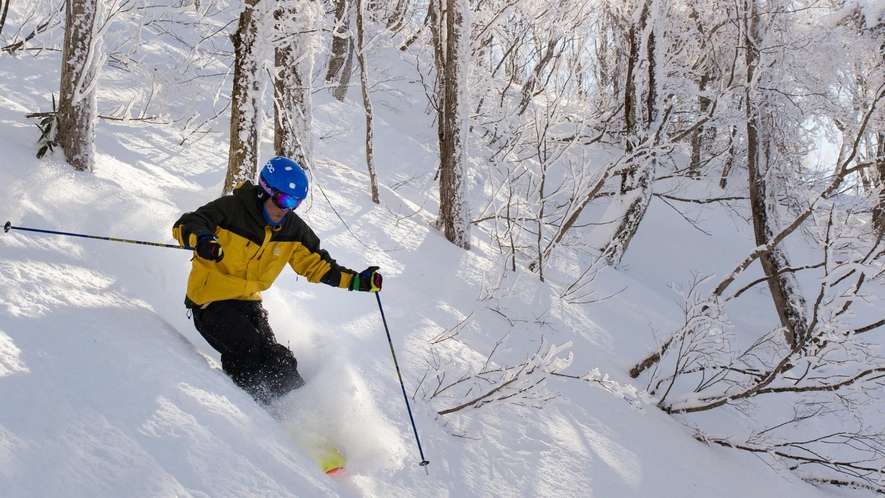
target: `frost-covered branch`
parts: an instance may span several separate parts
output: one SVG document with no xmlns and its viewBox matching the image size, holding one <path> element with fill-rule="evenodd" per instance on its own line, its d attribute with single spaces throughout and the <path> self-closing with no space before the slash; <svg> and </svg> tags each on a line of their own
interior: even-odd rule
<svg viewBox="0 0 885 498">
<path fill-rule="evenodd" d="M 598 368 L 595 368 L 585 376 L 577 376 L 559 373 L 552 373 L 554 376 L 579 380 L 587 382 L 604 390 L 619 398 L 623 399 L 634 408 L 640 410 L 644 404 L 656 404 L 657 400 L 651 395 L 647 391 L 639 389 L 629 384 L 621 384 L 616 381 L 610 379 L 608 374 L 601 374 Z"/>
<path fill-rule="evenodd" d="M 787 465 L 790 470 L 797 471 L 804 481 L 814 484 L 823 483 L 851 488 L 867 489 L 879 494 L 885 494 L 885 480 L 882 476 L 882 468 L 885 445 L 881 434 L 843 433 L 836 433 L 811 441 L 775 443 L 741 443 L 728 439 L 706 437 L 698 433 L 694 437 L 702 442 L 740 450 L 775 458 Z M 825 447 L 837 447 L 850 444 L 859 448 L 867 455 L 856 459 L 841 459 L 832 457 L 825 452 Z M 818 470 L 805 470 L 809 468 Z"/>
<path fill-rule="evenodd" d="M 546 376 L 560 372 L 571 364 L 573 356 L 570 352 L 566 358 L 559 357 L 560 353 L 571 347 L 571 342 L 559 346 L 549 345 L 543 340 L 537 352 L 525 361 L 515 366 L 497 366 L 491 360 L 504 339 L 502 339 L 488 356 L 483 366 L 475 373 L 471 369 L 460 375 L 455 381 L 446 381 L 446 369 L 439 366 L 435 373 L 435 386 L 428 398 L 432 399 L 455 387 L 460 396 L 468 400 L 437 412 L 442 416 L 466 409 L 477 409 L 487 405 L 510 404 L 539 408 L 558 396 L 544 388 Z"/>
<path fill-rule="evenodd" d="M 564 358 L 562 354 L 572 346 L 571 341 L 561 345 L 549 345 L 543 338 L 537 351 L 523 362 L 513 366 L 499 365 L 493 360 L 507 339 L 506 336 L 498 341 L 480 366 L 459 367 L 455 360 L 444 361 L 436 348 L 432 349 L 427 372 L 421 380 L 418 389 L 425 400 L 444 399 L 461 400 L 455 405 L 438 411 L 439 416 L 470 410 L 474 410 L 485 406 L 506 404 L 542 408 L 544 404 L 559 396 L 546 388 L 546 379 L 551 376 L 583 381 L 600 388 L 626 401 L 635 408 L 641 409 L 643 405 L 657 402 L 648 393 L 628 384 L 621 384 L 602 374 L 597 368 L 582 376 L 563 373 L 573 362 L 573 355 L 570 351 Z"/>
</svg>

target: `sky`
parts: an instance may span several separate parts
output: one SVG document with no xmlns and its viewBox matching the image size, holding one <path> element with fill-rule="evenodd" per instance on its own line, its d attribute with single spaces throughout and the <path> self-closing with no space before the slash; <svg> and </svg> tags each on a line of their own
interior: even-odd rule
<svg viewBox="0 0 885 498">
<path fill-rule="evenodd" d="M 363 115 L 355 88 L 342 104 L 321 91 L 313 93 L 316 159 L 309 200 L 298 210 L 339 264 L 358 270 L 376 264 L 386 279 L 380 297 L 392 340 L 389 344 L 375 296 L 311 284 L 287 270 L 263 297 L 278 341 L 292 348 L 307 384 L 272 407 L 281 422 L 253 401 L 221 371 L 218 354 L 197 334 L 182 303 L 191 254 L 182 250 L 10 230 L 0 236 L 0 483 L 4 496 L 111 496 L 624 497 L 805 497 L 866 496 L 864 492 L 807 485 L 778 461 L 701 443 L 692 436 L 699 425 L 738 433 L 743 426 L 739 414 L 725 410 L 708 418 L 669 416 L 634 394 L 646 387 L 626 371 L 654 347 L 656 339 L 682 324 L 678 290 L 697 273 L 723 274 L 752 249 L 752 231 L 731 213 L 700 207 L 693 214 L 701 231 L 663 203 L 654 201 L 620 268 L 603 270 L 592 283 L 594 302 L 576 306 L 557 297 L 577 261 L 567 259 L 542 282 L 524 266 L 510 272 L 482 225 L 474 226 L 470 251 L 455 248 L 436 230 L 435 137 L 423 90 L 408 77 L 409 63 L 393 61 L 389 66 L 407 76 L 381 81 L 376 88 L 376 164 L 382 202 L 372 204 L 365 169 Z M 98 121 L 94 172 L 75 172 L 58 152 L 36 159 L 38 129 L 26 113 L 48 109 L 58 81 L 60 53 L 44 52 L 37 56 L 0 57 L 0 220 L 16 226 L 169 243 L 174 220 L 220 195 L 227 162 L 227 138 L 223 131 L 184 141 L 175 126 L 103 120 Z M 442 416 L 438 413 L 469 400 L 465 388 L 482 372 L 527 363 L 556 364 L 569 376 L 608 376 L 609 384 L 548 376 L 519 403 L 498 402 Z M 321 473 L 310 456 L 313 447 L 334 446 L 348 461 L 347 472 L 334 478 Z M 125 71 L 108 71 L 103 77 L 98 103 L 124 101 L 134 83 Z M 395 349 L 427 467 L 418 466 L 421 459 L 391 353 Z M 770 320 L 774 312 L 762 294 L 740 321 Z M 261 157 L 273 154 L 265 132 Z M 436 392 L 460 377 L 465 383 Z M 473 184 L 474 204 L 483 189 Z"/>
</svg>

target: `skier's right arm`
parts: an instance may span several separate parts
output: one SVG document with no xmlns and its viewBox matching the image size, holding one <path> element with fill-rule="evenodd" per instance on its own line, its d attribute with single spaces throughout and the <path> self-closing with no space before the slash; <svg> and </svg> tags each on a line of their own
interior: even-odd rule
<svg viewBox="0 0 885 498">
<path fill-rule="evenodd" d="M 225 255 L 222 247 L 214 233 L 217 224 L 211 217 L 212 210 L 207 205 L 195 212 L 186 213 L 173 225 L 173 236 L 182 246 L 194 248 L 196 253 L 200 258 L 211 261 L 220 262 Z"/>
<path fill-rule="evenodd" d="M 222 220 L 222 215 L 213 201 L 192 212 L 188 212 L 184 214 L 174 223 L 172 231 L 173 237 L 177 240 L 179 244 L 185 247 L 197 248 L 200 241 L 214 236 L 218 223 Z"/>
</svg>

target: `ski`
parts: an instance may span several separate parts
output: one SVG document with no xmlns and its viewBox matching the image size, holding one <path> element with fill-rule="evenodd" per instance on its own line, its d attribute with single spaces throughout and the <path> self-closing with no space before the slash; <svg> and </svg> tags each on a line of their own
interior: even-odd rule
<svg viewBox="0 0 885 498">
<path fill-rule="evenodd" d="M 308 435 L 301 433 L 293 427 L 288 430 L 291 439 L 301 451 L 315 462 L 323 472 L 329 475 L 339 474 L 345 470 L 347 463 L 344 457 L 326 440 L 315 435 Z"/>
<path fill-rule="evenodd" d="M 332 475 L 345 471 L 346 461 L 337 450 L 330 446 L 320 448 L 316 448 L 312 451 L 310 456 L 314 459 L 324 473 Z"/>
</svg>

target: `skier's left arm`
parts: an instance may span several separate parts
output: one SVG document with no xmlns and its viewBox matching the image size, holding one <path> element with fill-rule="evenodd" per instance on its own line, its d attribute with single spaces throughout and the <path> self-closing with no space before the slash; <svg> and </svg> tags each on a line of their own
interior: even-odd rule
<svg viewBox="0 0 885 498">
<path fill-rule="evenodd" d="M 320 248 L 320 240 L 310 228 L 305 225 L 300 238 L 301 247 L 293 253 L 289 263 L 295 272 L 303 276 L 313 283 L 323 283 L 335 287 L 359 291 L 375 292 L 380 291 L 383 279 L 377 266 L 372 266 L 359 273 L 355 271 L 340 265 L 332 258 L 326 250 Z"/>
</svg>

